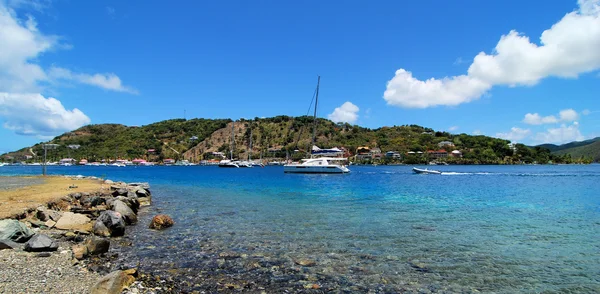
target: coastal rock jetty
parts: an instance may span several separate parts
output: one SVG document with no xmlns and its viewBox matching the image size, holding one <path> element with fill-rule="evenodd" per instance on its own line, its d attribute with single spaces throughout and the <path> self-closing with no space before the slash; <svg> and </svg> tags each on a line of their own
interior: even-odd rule
<svg viewBox="0 0 600 294">
<path fill-rule="evenodd" d="M 70 191 L 59 197 L 52 197 L 47 203 L 34 208 L 28 207 L 23 211 L 11 210 L 12 216 L 0 216 L 0 261 L 4 264 L 0 280 L 0 292 L 5 293 L 90 293 L 120 293 L 126 287 L 133 282 L 135 269 L 114 273 L 101 279 L 100 274 L 89 270 L 91 263 L 87 258 L 106 254 L 109 250 L 112 237 L 124 236 L 126 225 L 134 225 L 137 221 L 137 214 L 140 208 L 151 204 L 151 193 L 148 183 L 125 183 L 78 176 L 70 179 L 86 179 L 100 182 L 100 189 L 72 192 L 78 185 L 70 184 L 65 190 Z M 10 201 L 0 202 L 0 206 L 13 201 L 28 202 L 27 197 L 17 199 L 6 197 Z M 1 191 L 0 193 L 9 193 L 12 191 Z M 13 195 L 23 192 L 17 190 Z"/>
</svg>

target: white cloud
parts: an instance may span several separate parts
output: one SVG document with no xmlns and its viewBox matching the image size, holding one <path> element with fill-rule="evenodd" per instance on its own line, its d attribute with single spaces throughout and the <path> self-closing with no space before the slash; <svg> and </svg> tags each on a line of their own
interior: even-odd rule
<svg viewBox="0 0 600 294">
<path fill-rule="evenodd" d="M 354 123 L 358 118 L 359 107 L 350 102 L 346 102 L 339 107 L 335 108 L 333 112 L 327 116 L 329 119 L 335 122 L 343 122 Z"/>
<path fill-rule="evenodd" d="M 495 85 L 517 86 L 524 85 L 534 85 L 542 79 L 551 76 L 567 78 L 575 78 L 582 74 L 600 69 L 600 42 L 600 0 L 578 0 L 579 9 L 566 14 L 563 18 L 541 34 L 539 45 L 531 42 L 528 37 L 513 31 L 501 37 L 492 54 L 480 53 L 475 57 L 466 75 L 437 79 L 433 78 L 423 81 L 414 78 L 411 72 L 404 69 L 397 70 L 395 76 L 388 82 L 384 97 L 388 104 L 402 107 L 423 108 L 441 105 L 457 105 L 478 99 Z"/>
<path fill-rule="evenodd" d="M 66 131 L 69 131 L 90 123 L 90 119 L 83 112 L 76 108 L 72 110 L 66 110 L 60 101 L 52 97 L 46 98 L 40 94 L 19 94 L 0 92 L 0 116 L 4 121 L 4 127 L 14 131 L 18 134 L 44 137 L 56 135 Z"/>
<path fill-rule="evenodd" d="M 566 125 L 564 124 L 557 128 L 551 128 L 543 132 L 537 133 L 534 138 L 534 140 L 540 143 L 556 143 L 560 144 L 575 141 L 581 141 L 585 139 L 581 133 L 579 129 L 579 125 L 576 121 L 571 125 Z"/>
<path fill-rule="evenodd" d="M 586 116 L 592 113 L 589 109 L 584 109 L 581 113 L 583 114 L 581 115 L 586 115 Z"/>
<path fill-rule="evenodd" d="M 137 90 L 124 86 L 121 81 L 119 77 L 113 73 L 101 74 L 96 74 L 92 75 L 79 73 L 73 73 L 69 70 L 64 68 L 56 67 L 51 67 L 48 74 L 52 79 L 59 80 L 63 79 L 70 80 L 85 84 L 91 85 L 110 90 L 121 92 L 125 92 L 133 94 L 138 94 Z"/>
<path fill-rule="evenodd" d="M 464 63 L 467 61 L 463 60 L 463 58 L 462 57 L 458 57 L 458 59 L 457 57 L 453 64 L 455 65 L 459 65 Z"/>
<path fill-rule="evenodd" d="M 472 134 L 477 136 L 479 135 L 483 135 L 484 133 L 480 130 L 474 130 L 472 133 Z"/>
<path fill-rule="evenodd" d="M 447 129 L 450 131 L 455 131 L 459 129 L 459 127 L 457 126 L 452 126 Z"/>
<path fill-rule="evenodd" d="M 516 127 L 512 127 L 510 131 L 511 132 L 503 133 L 496 133 L 496 137 L 507 140 L 516 142 L 520 141 L 524 139 L 532 133 L 529 129 L 523 129 Z"/>
<path fill-rule="evenodd" d="M 52 73 L 53 69 L 48 72 L 36 62 L 43 55 L 55 49 L 69 48 L 69 45 L 62 44 L 58 36 L 45 34 L 39 31 L 35 19 L 29 15 L 25 20 L 20 20 L 12 9 L 4 5 L 2 0 L 0 0 L 0 91 L 28 93 L 42 91 L 45 85 L 55 82 L 56 76 Z M 62 75 L 61 79 L 71 79 L 72 81 L 95 86 L 109 90 L 136 93 L 131 88 L 123 86 L 119 77 L 114 74 L 96 74 L 72 73 L 64 68 L 70 75 Z M 39 1 L 13 1 L 12 7 L 20 5 L 38 6 L 46 3 Z"/>
<path fill-rule="evenodd" d="M 524 123 L 532 125 L 551 124 L 561 122 L 570 122 L 579 119 L 579 114 L 575 110 L 571 109 L 564 109 L 559 112 L 558 118 L 553 115 L 545 116 L 543 117 L 537 113 L 527 113 L 523 120 Z"/>
</svg>

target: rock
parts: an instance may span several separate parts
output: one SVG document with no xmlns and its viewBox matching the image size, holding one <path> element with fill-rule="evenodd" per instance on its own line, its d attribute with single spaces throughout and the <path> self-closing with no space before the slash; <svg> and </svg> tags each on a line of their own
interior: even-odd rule
<svg viewBox="0 0 600 294">
<path fill-rule="evenodd" d="M 75 230 L 90 231 L 92 226 L 90 218 L 84 215 L 70 212 L 65 212 L 61 218 L 57 222 L 55 226 L 57 229 L 68 230 Z"/>
<path fill-rule="evenodd" d="M 111 180 L 108 179 L 104 181 L 105 184 L 110 185 L 114 184 L 115 183 Z"/>
<path fill-rule="evenodd" d="M 102 198 L 98 196 L 87 196 L 89 197 L 85 197 L 80 200 L 81 205 L 88 208 L 97 206 L 102 204 L 105 203 L 105 199 Z"/>
<path fill-rule="evenodd" d="M 125 231 L 125 222 L 121 214 L 117 212 L 113 211 L 103 211 L 96 221 L 93 228 L 93 232 L 94 234 L 106 237 L 117 236 L 123 236 Z"/>
<path fill-rule="evenodd" d="M 56 222 L 52 220 L 48 220 L 43 224 L 49 228 L 53 228 L 56 224 Z"/>
<path fill-rule="evenodd" d="M 19 244 L 15 242 L 8 240 L 0 240 L 0 250 L 7 249 L 15 249 L 19 247 Z"/>
<path fill-rule="evenodd" d="M 115 197 L 120 196 L 126 196 L 128 192 L 128 190 L 124 188 L 120 188 L 118 189 L 114 191 L 113 191 L 112 195 Z"/>
<path fill-rule="evenodd" d="M 108 239 L 92 236 L 88 238 L 84 244 L 87 248 L 87 254 L 92 255 L 97 255 L 108 252 L 110 246 L 110 242 Z"/>
<path fill-rule="evenodd" d="M 122 292 L 125 288 L 132 284 L 136 280 L 133 276 L 128 274 L 124 271 L 115 271 L 101 278 L 90 290 L 90 294 L 118 294 Z"/>
<path fill-rule="evenodd" d="M 73 245 L 72 249 L 73 253 L 73 257 L 78 260 L 82 260 L 83 259 L 88 255 L 87 246 L 86 246 L 82 244 L 75 244 L 77 245 Z"/>
<path fill-rule="evenodd" d="M 9 219 L 4 220 L 0 220 L 0 240 L 8 240 L 21 243 L 25 242 L 31 238 L 35 233 L 30 229 L 23 223 L 19 222 L 20 221 Z"/>
<path fill-rule="evenodd" d="M 137 212 L 140 206 L 138 199 L 134 196 L 135 197 L 130 198 L 123 196 L 119 196 L 115 198 L 121 201 L 128 205 L 133 211 L 133 212 L 137 214 Z"/>
<path fill-rule="evenodd" d="M 125 221 L 126 224 L 133 224 L 137 222 L 137 216 L 131 208 L 126 204 L 123 201 L 117 200 L 112 203 L 112 210 L 121 214 L 121 215 Z"/>
<path fill-rule="evenodd" d="M 24 250 L 30 252 L 37 252 L 56 251 L 58 248 L 58 244 L 54 240 L 47 236 L 42 234 L 37 234 L 31 238 L 25 245 Z"/>
<path fill-rule="evenodd" d="M 160 214 L 153 217 L 149 227 L 151 229 L 161 230 L 170 227 L 174 225 L 174 223 L 173 219 L 169 216 L 164 214 Z"/>
<path fill-rule="evenodd" d="M 41 206 L 37 208 L 36 214 L 36 218 L 40 220 L 46 222 L 44 221 L 51 220 L 56 221 L 61 217 L 61 213 L 57 211 L 46 208 L 46 207 Z"/>
<path fill-rule="evenodd" d="M 72 193 L 71 196 L 73 199 L 78 200 L 82 197 L 82 193 L 76 192 L 78 193 Z"/>
<path fill-rule="evenodd" d="M 36 234 L 26 243 L 24 247 L 24 251 L 33 252 L 37 252 L 56 251 L 58 248 L 58 244 L 53 239 L 46 235 L 40 234 Z"/>
<path fill-rule="evenodd" d="M 316 262 L 314 260 L 306 259 L 299 259 L 301 260 L 296 260 L 295 263 L 302 266 L 311 267 L 316 265 Z"/>
<path fill-rule="evenodd" d="M 138 200 L 140 204 L 140 207 L 150 206 L 151 204 L 151 197 L 138 197 Z"/>
<path fill-rule="evenodd" d="M 38 257 L 50 257 L 51 255 L 51 253 L 49 252 L 43 252 L 39 253 L 35 256 Z"/>
<path fill-rule="evenodd" d="M 135 190 L 135 194 L 139 197 L 149 197 L 150 195 L 149 191 L 145 189 L 141 188 L 137 188 L 139 189 Z"/>
<path fill-rule="evenodd" d="M 147 182 L 145 183 L 131 183 L 127 186 L 134 187 L 140 187 L 144 189 L 149 189 L 150 187 L 150 186 Z"/>
</svg>

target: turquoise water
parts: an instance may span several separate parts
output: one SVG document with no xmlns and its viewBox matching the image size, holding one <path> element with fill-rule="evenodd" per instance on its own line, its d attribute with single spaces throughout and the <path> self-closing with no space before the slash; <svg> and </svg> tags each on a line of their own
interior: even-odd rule
<svg viewBox="0 0 600 294">
<path fill-rule="evenodd" d="M 364 292 L 371 290 L 378 292 L 546 292 L 591 293 L 600 291 L 600 165 L 568 165 L 562 166 L 442 166 L 443 175 L 414 175 L 408 166 L 355 166 L 348 175 L 312 175 L 284 174 L 281 167 L 242 169 L 220 169 L 216 167 L 50 167 L 49 173 L 103 176 L 114 180 L 151 182 L 154 204 L 141 218 L 141 224 L 130 228 L 128 238 L 134 245 L 119 249 L 122 258 L 156 273 L 168 273 L 181 280 L 184 290 L 216 290 L 216 283 L 244 284 L 249 292 L 263 289 L 275 291 L 286 289 L 296 292 L 306 284 L 315 283 L 329 291 Z M 158 232 L 146 229 L 150 217 L 158 212 L 172 215 L 177 224 L 169 230 Z M 39 173 L 39 167 L 0 167 L 0 175 Z M 302 258 L 314 261 L 316 265 L 308 267 L 297 265 Z M 235 253 L 232 258 L 219 254 L 224 253 Z"/>
</svg>

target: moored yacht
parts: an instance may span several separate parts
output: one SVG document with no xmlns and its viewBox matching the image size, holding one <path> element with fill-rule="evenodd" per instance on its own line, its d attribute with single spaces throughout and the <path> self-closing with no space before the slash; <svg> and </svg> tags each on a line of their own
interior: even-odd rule
<svg viewBox="0 0 600 294">
<path fill-rule="evenodd" d="M 284 172 L 287 173 L 347 173 L 351 171 L 346 167 L 345 163 L 347 159 L 345 158 L 319 157 L 321 158 L 302 159 L 300 163 L 293 163 L 284 165 Z"/>
<path fill-rule="evenodd" d="M 239 166 L 231 160 L 226 159 L 219 161 L 218 167 L 235 168 L 239 168 Z"/>
</svg>

